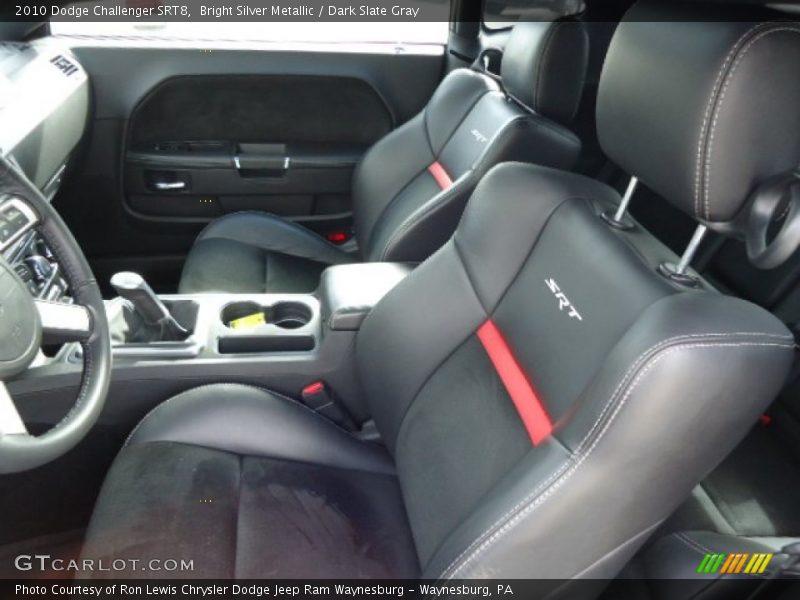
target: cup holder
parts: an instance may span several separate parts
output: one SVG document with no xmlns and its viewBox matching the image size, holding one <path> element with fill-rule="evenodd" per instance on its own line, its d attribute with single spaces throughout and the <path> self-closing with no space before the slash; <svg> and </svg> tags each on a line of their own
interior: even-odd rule
<svg viewBox="0 0 800 600">
<path fill-rule="evenodd" d="M 228 305 L 224 307 L 221 313 L 221 319 L 226 327 L 231 327 L 232 322 L 245 317 L 264 312 L 264 307 L 256 303 L 250 302 L 236 302 Z"/>
<path fill-rule="evenodd" d="M 221 314 L 221 319 L 226 327 L 233 328 L 231 324 L 237 320 L 256 315 L 262 314 L 264 319 L 261 324 L 270 324 L 286 330 L 300 329 L 309 323 L 313 317 L 312 310 L 305 304 L 298 302 L 282 302 L 266 307 L 254 302 L 235 302 L 224 307 Z M 250 327 L 257 327 L 260 323 L 256 322 Z"/>
<path fill-rule="evenodd" d="M 312 311 L 307 305 L 295 302 L 281 302 L 269 308 L 267 312 L 268 322 L 284 329 L 298 329 L 303 327 L 311 321 L 312 317 Z"/>
</svg>

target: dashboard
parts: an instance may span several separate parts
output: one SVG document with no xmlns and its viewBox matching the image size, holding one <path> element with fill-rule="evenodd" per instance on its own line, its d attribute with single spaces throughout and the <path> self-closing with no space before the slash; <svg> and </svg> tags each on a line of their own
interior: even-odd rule
<svg viewBox="0 0 800 600">
<path fill-rule="evenodd" d="M 0 248 L 4 257 L 25 284 L 33 297 L 37 299 L 52 301 L 65 300 L 68 293 L 68 285 L 61 275 L 59 264 L 52 251 L 35 229 L 36 217 L 27 204 L 12 196 L 0 196 Z"/>
<path fill-rule="evenodd" d="M 18 165 L 33 183 L 50 199 L 55 194 L 68 161 L 83 135 L 87 122 L 89 102 L 89 81 L 87 75 L 68 48 L 52 38 L 47 37 L 30 43 L 16 42 L 0 42 L 0 154 Z"/>
<path fill-rule="evenodd" d="M 82 137 L 87 123 L 89 103 L 89 81 L 86 73 L 67 47 L 49 37 L 30 42 L 0 42 L 0 156 L 19 167 L 49 201 L 58 191 L 66 168 Z M 35 298 L 54 301 L 65 299 L 68 290 L 55 256 L 35 229 L 36 217 L 25 203 L 14 197 L 0 193 L 0 253 L 22 279 Z"/>
</svg>

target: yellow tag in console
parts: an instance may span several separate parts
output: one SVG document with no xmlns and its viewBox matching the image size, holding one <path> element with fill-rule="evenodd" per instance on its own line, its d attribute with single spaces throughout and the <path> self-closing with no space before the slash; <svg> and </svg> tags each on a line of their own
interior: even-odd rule
<svg viewBox="0 0 800 600">
<path fill-rule="evenodd" d="M 266 324 L 265 316 L 263 312 L 253 314 L 231 321 L 229 325 L 230 329 L 244 329 L 255 328 Z"/>
</svg>

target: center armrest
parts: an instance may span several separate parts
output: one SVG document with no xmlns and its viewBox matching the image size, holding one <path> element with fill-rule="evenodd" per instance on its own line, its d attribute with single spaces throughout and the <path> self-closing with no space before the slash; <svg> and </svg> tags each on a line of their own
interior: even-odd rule
<svg viewBox="0 0 800 600">
<path fill-rule="evenodd" d="M 362 263 L 331 266 L 322 273 L 319 290 L 323 323 L 329 330 L 358 330 L 366 317 L 376 304 L 417 266 L 412 263 Z"/>
</svg>

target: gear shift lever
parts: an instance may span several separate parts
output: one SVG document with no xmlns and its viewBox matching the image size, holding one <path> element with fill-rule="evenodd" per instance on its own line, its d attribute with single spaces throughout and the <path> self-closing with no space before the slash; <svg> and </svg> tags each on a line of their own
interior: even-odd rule
<svg viewBox="0 0 800 600">
<path fill-rule="evenodd" d="M 148 284 L 139 274 L 131 272 L 122 272 L 114 274 L 110 282 L 117 292 L 119 296 L 131 303 L 135 312 L 149 325 L 161 327 L 163 341 L 182 340 L 189 336 L 189 332 L 176 321 L 167 308 L 155 294 Z"/>
</svg>

